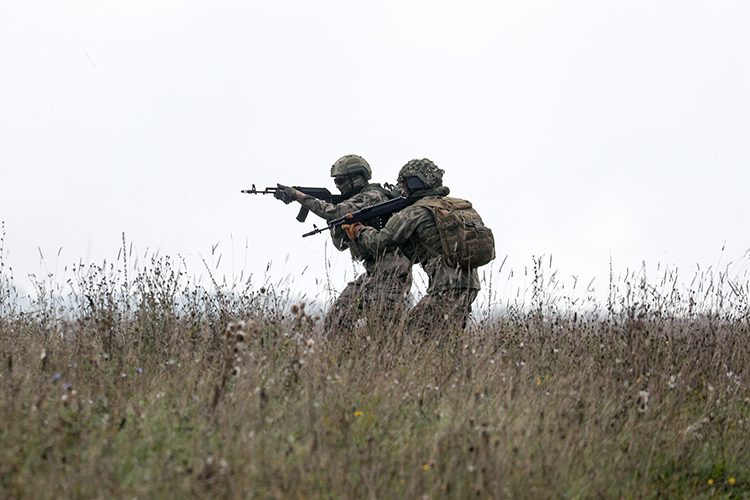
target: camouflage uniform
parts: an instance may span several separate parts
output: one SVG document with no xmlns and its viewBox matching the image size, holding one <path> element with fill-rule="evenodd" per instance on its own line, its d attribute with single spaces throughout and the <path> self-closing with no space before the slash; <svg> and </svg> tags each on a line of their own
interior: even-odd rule
<svg viewBox="0 0 750 500">
<path fill-rule="evenodd" d="M 335 247 L 341 251 L 349 250 L 353 258 L 363 264 L 366 272 L 348 284 L 330 308 L 325 317 L 325 328 L 327 332 L 335 334 L 351 330 L 360 313 L 366 313 L 368 318 L 375 318 L 390 323 L 403 312 L 405 297 L 411 287 L 412 279 L 411 270 L 412 264 L 398 248 L 392 251 L 379 253 L 368 250 L 357 242 L 349 240 L 342 228 L 338 227 L 331 231 L 332 240 Z M 309 198 L 297 200 L 304 206 L 328 222 L 364 208 L 390 199 L 389 194 L 378 184 L 364 182 L 364 185 L 353 188 L 357 193 L 338 203 L 332 203 L 317 199 Z M 364 222 L 367 227 L 380 227 L 379 218 Z"/>
<path fill-rule="evenodd" d="M 412 329 L 428 334 L 431 330 L 441 327 L 452 329 L 464 328 L 473 303 L 481 287 L 476 269 L 466 270 L 450 267 L 444 263 L 440 256 L 442 249 L 440 237 L 434 216 L 428 207 L 411 205 L 392 216 L 381 230 L 365 226 L 358 234 L 356 242 L 364 248 L 372 252 L 389 252 L 399 248 L 414 262 L 419 262 L 429 279 L 427 294 L 409 313 L 409 322 Z M 448 195 L 450 191 L 448 187 L 442 186 L 442 169 L 438 181 L 431 179 L 427 187 L 410 194 L 413 199 L 429 199 Z M 421 162 L 430 160 L 412 160 L 409 164 L 416 161 Z M 398 181 L 402 181 L 403 168 Z"/>
</svg>

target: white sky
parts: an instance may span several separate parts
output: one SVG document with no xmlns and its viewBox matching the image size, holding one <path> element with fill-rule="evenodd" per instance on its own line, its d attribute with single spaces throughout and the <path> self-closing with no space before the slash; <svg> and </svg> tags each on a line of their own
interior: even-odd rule
<svg viewBox="0 0 750 500">
<path fill-rule="evenodd" d="M 493 1 L 144 1 L 27 0 L 0 4 L 0 218 L 5 224 L 4 260 L 19 286 L 30 289 L 29 273 L 43 275 L 78 262 L 98 264 L 115 261 L 124 236 L 137 253 L 185 257 L 190 274 L 203 275 L 201 255 L 230 280 L 244 270 L 259 284 L 270 261 L 273 281 L 291 278 L 297 289 L 315 295 L 327 278 L 326 260 L 333 286 L 340 290 L 356 270 L 346 255 L 333 252 L 325 236 L 301 239 L 315 217 L 302 226 L 293 219 L 298 209 L 268 197 L 241 195 L 239 189 L 280 183 L 332 187 L 329 166 L 342 154 L 361 154 L 373 165 L 375 182 L 394 181 L 400 166 L 410 159 L 427 157 L 446 170 L 445 181 L 455 196 L 471 199 L 497 237 L 498 263 L 508 256 L 499 287 L 542 254 L 562 280 L 596 281 L 598 296 L 606 296 L 610 257 L 617 277 L 628 269 L 677 267 L 688 284 L 698 268 L 725 268 L 739 275 L 748 268 L 750 157 L 750 2 L 636 1 L 621 2 Z"/>
</svg>

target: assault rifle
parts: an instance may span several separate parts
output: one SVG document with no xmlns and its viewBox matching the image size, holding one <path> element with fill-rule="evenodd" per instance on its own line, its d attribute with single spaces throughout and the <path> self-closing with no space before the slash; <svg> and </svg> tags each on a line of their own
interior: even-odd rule
<svg viewBox="0 0 750 500">
<path fill-rule="evenodd" d="M 340 200 L 340 195 L 333 195 L 327 188 L 311 187 L 291 186 L 295 189 L 310 197 L 333 203 L 338 203 Z M 243 190 L 240 192 L 247 194 L 273 194 L 277 199 L 282 199 L 283 189 L 276 187 L 267 187 L 263 190 L 258 190 L 254 184 L 252 184 L 252 188 L 247 190 Z M 296 218 L 300 222 L 304 222 L 310 210 L 303 206 L 302 206 Z"/>
<path fill-rule="evenodd" d="M 381 220 L 381 226 L 394 213 L 399 211 L 414 203 L 414 199 L 402 196 L 401 196 L 373 205 L 364 208 L 360 210 L 339 218 L 330 221 L 327 227 L 319 228 L 315 226 L 314 230 L 304 234 L 303 237 L 314 235 L 346 224 L 353 224 L 358 222 L 362 222 L 379 217 Z"/>
</svg>

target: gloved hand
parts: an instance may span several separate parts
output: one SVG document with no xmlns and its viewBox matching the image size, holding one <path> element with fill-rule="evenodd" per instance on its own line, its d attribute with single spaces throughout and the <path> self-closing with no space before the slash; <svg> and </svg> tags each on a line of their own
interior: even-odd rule
<svg viewBox="0 0 750 500">
<path fill-rule="evenodd" d="M 274 197 L 281 200 L 286 204 L 289 204 L 297 200 L 297 190 L 291 187 L 285 186 L 277 183 L 278 190 L 274 193 Z"/>
<path fill-rule="evenodd" d="M 342 228 L 345 232 L 349 238 L 349 239 L 353 241 L 357 239 L 360 232 L 364 226 L 359 222 L 352 224 L 342 224 Z"/>
</svg>

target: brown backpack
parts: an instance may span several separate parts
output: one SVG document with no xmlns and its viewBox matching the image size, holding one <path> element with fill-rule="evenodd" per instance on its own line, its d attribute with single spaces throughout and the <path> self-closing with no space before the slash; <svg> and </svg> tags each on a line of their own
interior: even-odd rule
<svg viewBox="0 0 750 500">
<path fill-rule="evenodd" d="M 442 245 L 441 257 L 444 263 L 453 268 L 473 269 L 487 264 L 495 258 L 495 245 L 492 230 L 484 225 L 481 218 L 469 201 L 448 197 L 421 199 L 413 204 L 427 208 L 434 214 Z"/>
</svg>

